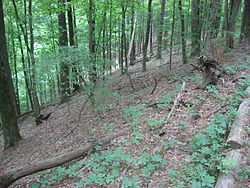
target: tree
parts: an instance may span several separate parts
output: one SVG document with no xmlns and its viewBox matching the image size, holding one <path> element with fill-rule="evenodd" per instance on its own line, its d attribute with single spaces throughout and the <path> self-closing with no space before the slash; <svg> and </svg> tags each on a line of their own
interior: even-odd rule
<svg viewBox="0 0 250 188">
<path fill-rule="evenodd" d="M 134 4 L 132 4 L 131 19 L 131 43 L 128 54 L 130 57 L 130 64 L 134 64 L 135 59 L 136 61 L 135 52 L 136 49 L 135 44 L 135 28 L 136 24 L 135 15 L 135 11 Z"/>
<path fill-rule="evenodd" d="M 183 13 L 181 0 L 179 0 L 179 4 L 178 6 L 180 15 L 181 23 L 181 33 L 182 49 L 182 60 L 183 64 L 184 64 L 188 63 L 187 58 L 186 51 L 186 47 L 185 32 L 185 28 L 184 17 L 184 13 Z"/>
<path fill-rule="evenodd" d="M 66 20 L 64 8 L 65 8 L 65 0 L 58 0 L 59 8 L 63 8 L 64 9 L 59 11 L 58 17 L 59 35 L 59 42 L 60 52 L 63 53 L 63 50 L 67 50 L 64 48 L 67 47 L 68 43 L 67 33 Z M 65 60 L 61 60 L 60 69 L 60 85 L 61 103 L 62 103 L 66 102 L 70 91 L 69 90 L 69 67 L 66 61 Z"/>
<path fill-rule="evenodd" d="M 192 45 L 191 43 L 192 48 L 191 51 L 191 56 L 199 56 L 200 54 L 200 45 L 201 41 L 200 40 L 201 36 L 201 32 L 200 15 L 200 0 L 192 0 L 192 17 L 191 28 L 191 32 L 192 36 L 191 41 Z"/>
<path fill-rule="evenodd" d="M 74 41 L 75 36 L 75 32 L 74 32 L 75 30 L 73 22 L 73 16 L 72 11 L 71 0 L 67 0 L 68 4 L 69 4 L 68 7 L 67 13 L 68 21 L 69 37 L 69 40 L 70 46 L 75 47 L 75 39 Z M 76 64 L 74 61 L 72 69 L 72 73 L 74 74 L 73 77 L 73 87 L 74 91 L 78 91 L 80 90 L 80 86 L 78 82 L 78 75 L 77 77 L 78 73 Z"/>
<path fill-rule="evenodd" d="M 212 0 L 211 5 L 211 9 L 208 23 L 209 27 L 208 36 L 208 40 L 213 39 L 217 37 L 218 30 L 220 26 L 220 15 L 219 15 L 221 11 L 221 0 Z"/>
<path fill-rule="evenodd" d="M 159 21 L 158 37 L 157 38 L 158 45 L 157 46 L 157 56 L 155 57 L 160 58 L 161 58 L 162 42 L 163 28 L 164 24 L 165 8 L 166 0 L 162 0 L 161 3 L 161 11 Z"/>
<path fill-rule="evenodd" d="M 128 68 L 127 54 L 126 45 L 126 16 L 127 6 L 124 1 L 121 2 L 122 16 L 122 23 L 121 28 L 122 26 L 121 30 L 122 34 L 121 32 L 121 74 L 124 74 L 124 69 L 123 71 L 124 67 L 124 63 L 123 63 L 125 59 L 125 71 L 127 74 Z"/>
<path fill-rule="evenodd" d="M 150 26 L 152 18 L 152 0 L 148 0 L 148 13 L 147 22 L 145 40 L 143 46 L 143 57 L 142 68 L 142 72 L 145 72 L 146 70 L 147 54 L 147 50 L 149 39 L 150 30 Z"/>
<path fill-rule="evenodd" d="M 40 106 L 37 93 L 36 78 L 36 71 L 35 66 L 36 64 L 34 46 L 34 41 L 33 24 L 32 6 L 32 0 L 29 0 L 29 9 L 28 7 L 29 15 L 29 21 L 30 39 L 30 48 L 29 53 L 31 60 L 32 65 L 31 78 L 31 87 L 32 89 L 31 94 L 33 101 L 33 105 L 34 113 L 36 120 L 40 119 L 38 118 L 40 114 Z"/>
<path fill-rule="evenodd" d="M 3 126 L 4 142 L 4 148 L 6 149 L 15 145 L 21 138 L 18 127 L 17 120 L 16 115 L 17 117 L 16 103 L 14 91 L 14 87 L 12 82 L 11 73 L 8 60 L 8 55 L 6 39 L 5 32 L 4 16 L 3 11 L 3 1 L 1 0 L 0 3 L 0 58 L 0 114 L 2 121 Z"/>
<path fill-rule="evenodd" d="M 175 19 L 176 7 L 175 9 L 176 5 L 175 7 L 176 2 L 177 1 L 173 0 L 173 10 L 172 17 L 171 32 L 170 47 L 170 56 L 169 54 L 170 62 L 170 67 L 169 65 L 170 71 L 172 67 L 172 63 L 173 47 L 174 36 L 175 24 Z"/>
<path fill-rule="evenodd" d="M 246 24 L 245 33 L 246 43 L 249 48 L 250 46 L 250 2 L 249 0 L 245 0 L 245 4 L 246 20 Z"/>
<path fill-rule="evenodd" d="M 236 20 L 238 13 L 241 2 L 241 0 L 231 0 L 230 3 L 230 12 L 228 18 L 227 24 L 228 24 L 226 28 L 227 29 L 227 33 L 226 37 L 227 39 L 226 43 L 228 48 L 233 48 L 234 44 L 234 38 L 233 33 L 235 30 Z"/>
<path fill-rule="evenodd" d="M 29 87 L 27 87 L 28 94 L 30 98 L 31 102 L 31 105 L 34 112 L 35 119 L 37 120 L 39 115 L 40 115 L 40 106 L 37 93 L 36 84 L 36 74 L 35 63 L 36 65 L 34 50 L 34 40 L 33 27 L 32 8 L 32 2 L 33 1 L 29 0 L 29 5 L 28 9 L 29 15 L 29 26 L 30 42 L 28 41 L 29 37 L 28 36 L 27 21 L 28 20 L 24 19 L 24 24 L 22 24 L 20 19 L 19 17 L 18 10 L 16 4 L 14 0 L 12 0 L 13 5 L 14 7 L 16 18 L 17 23 L 21 29 L 24 39 L 24 40 L 27 50 L 28 67 L 32 70 L 25 73 L 24 72 L 25 77 L 26 81 L 25 79 L 26 84 L 29 84 Z M 24 3 L 25 14 L 26 16 L 26 1 L 24 1 L 25 5 Z M 20 43 L 20 47 L 22 48 L 21 39 L 19 39 Z M 30 60 L 31 58 L 32 68 L 30 65 Z M 19 34 L 19 30 L 18 28 L 18 32 Z M 24 55 L 23 53 L 22 56 Z M 22 60 L 24 63 L 23 59 Z"/>
<path fill-rule="evenodd" d="M 89 77 L 90 81 L 95 83 L 97 78 L 96 69 L 96 58 L 95 35 L 95 19 L 94 14 L 95 10 L 94 5 L 94 0 L 89 0 L 88 20 L 89 32 L 89 50 L 90 62 L 90 66 Z"/>
</svg>

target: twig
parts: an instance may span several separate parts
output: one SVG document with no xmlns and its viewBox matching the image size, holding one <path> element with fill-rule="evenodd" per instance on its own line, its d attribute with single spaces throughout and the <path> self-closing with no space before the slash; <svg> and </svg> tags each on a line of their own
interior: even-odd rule
<svg viewBox="0 0 250 188">
<path fill-rule="evenodd" d="M 186 83 L 187 82 L 183 81 L 182 86 L 180 91 L 175 99 L 173 106 L 166 119 L 166 123 L 164 124 L 167 124 L 172 114 L 173 113 L 176 106 L 180 97 L 181 97 L 181 94 L 185 88 Z M 165 127 L 162 127 L 161 132 L 162 132 Z M 159 128 L 161 128 L 160 126 Z"/>
<path fill-rule="evenodd" d="M 135 91 L 135 90 L 131 77 L 129 73 L 127 71 L 126 75 L 128 76 L 130 83 L 131 86 L 134 91 Z"/>
<path fill-rule="evenodd" d="M 154 87 L 150 94 L 152 95 L 156 89 L 157 85 L 158 84 L 156 79 L 155 76 L 153 76 L 155 83 Z"/>
</svg>

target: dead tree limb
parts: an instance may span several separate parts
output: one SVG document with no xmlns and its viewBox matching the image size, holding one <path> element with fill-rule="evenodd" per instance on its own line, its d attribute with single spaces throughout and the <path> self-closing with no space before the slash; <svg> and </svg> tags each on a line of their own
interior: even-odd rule
<svg viewBox="0 0 250 188">
<path fill-rule="evenodd" d="M 121 136 L 125 134 L 129 131 L 129 128 L 128 128 L 109 136 L 107 136 L 103 138 L 98 140 L 94 143 L 88 143 L 84 146 L 67 153 L 45 160 L 32 164 L 28 166 L 21 167 L 17 169 L 13 169 L 5 173 L 4 175 L 0 176 L 0 188 L 6 188 L 19 179 L 26 176 L 45 170 L 59 166 L 70 161 L 79 157 L 85 157 L 89 152 L 93 152 L 94 151 L 95 143 L 100 143 L 100 145 L 105 145 L 115 138 Z"/>
<path fill-rule="evenodd" d="M 129 73 L 127 71 L 126 75 L 128 76 L 130 83 L 131 86 L 134 91 L 135 91 L 135 87 L 134 87 L 132 79 Z"/>
<path fill-rule="evenodd" d="M 171 116 L 174 111 L 179 99 L 181 96 L 181 94 L 185 88 L 186 83 L 187 82 L 183 81 L 182 86 L 180 91 L 175 99 L 173 106 L 166 119 L 166 123 L 164 124 L 167 124 Z M 164 132 L 165 127 L 158 127 L 162 129 L 161 130 L 160 132 Z"/>
<path fill-rule="evenodd" d="M 152 95 L 156 89 L 157 85 L 158 85 L 157 80 L 154 75 L 153 78 L 155 82 L 154 87 L 150 94 Z"/>
</svg>

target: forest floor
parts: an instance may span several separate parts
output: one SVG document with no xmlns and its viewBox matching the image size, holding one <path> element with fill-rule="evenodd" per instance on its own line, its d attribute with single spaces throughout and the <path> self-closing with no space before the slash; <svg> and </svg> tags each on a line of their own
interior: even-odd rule
<svg viewBox="0 0 250 188">
<path fill-rule="evenodd" d="M 52 112 L 50 118 L 37 126 L 31 116 L 19 121 L 20 132 L 23 139 L 13 148 L 3 151 L 3 135 L 0 136 L 0 176 L 11 169 L 21 167 L 71 151 L 85 144 L 92 139 L 97 139 L 122 130 L 129 127 L 133 127 L 133 132 L 129 131 L 126 135 L 117 138 L 110 144 L 101 148 L 97 151 L 98 157 L 102 156 L 99 162 L 94 155 L 89 154 L 85 159 L 79 159 L 63 165 L 66 169 L 70 169 L 70 165 L 81 163 L 86 165 L 77 170 L 77 174 L 81 174 L 82 178 L 74 175 L 58 175 L 60 170 L 53 169 L 42 172 L 20 179 L 9 187 L 30 187 L 40 187 L 33 182 L 39 182 L 45 187 L 77 187 L 77 183 L 84 177 L 90 181 L 81 187 L 157 187 L 182 187 L 191 187 L 190 179 L 183 177 L 189 167 L 182 164 L 190 162 L 191 158 L 186 157 L 192 153 L 190 143 L 192 138 L 206 129 L 215 118 L 216 114 L 223 114 L 230 109 L 224 108 L 231 102 L 223 99 L 229 96 L 235 97 L 235 90 L 240 87 L 239 83 L 245 80 L 249 72 L 250 57 L 243 45 L 226 53 L 226 59 L 222 65 L 232 74 L 221 76 L 217 88 L 200 89 L 202 78 L 202 73 L 194 69 L 190 64 L 197 65 L 197 59 L 190 59 L 187 65 L 182 65 L 180 55 L 174 55 L 173 61 L 171 72 L 166 54 L 160 61 L 153 58 L 147 63 L 147 72 L 141 73 L 141 62 L 129 67 L 130 77 L 126 75 L 120 76 L 119 71 L 115 72 L 109 79 L 101 83 L 96 90 L 94 108 L 90 102 L 82 109 L 87 97 L 79 93 L 75 95 L 66 103 L 59 105 L 51 105 L 43 109 L 44 114 Z M 244 156 L 240 169 L 249 167 L 250 163 L 246 156 L 250 153 L 249 136 L 246 140 L 245 149 L 241 151 Z M 243 178 L 238 178 L 239 186 L 244 187 L 250 187 L 248 180 Z M 96 170 L 93 174 L 94 164 L 99 165 L 100 178 Z M 117 163 L 118 174 L 114 173 L 115 168 L 111 167 L 113 163 Z M 174 107 L 174 102 L 179 93 L 180 98 Z M 152 166 L 151 171 L 149 164 L 158 164 L 159 161 L 160 166 Z M 185 88 L 181 93 L 184 80 Z M 104 178 L 107 185 L 101 182 Z M 107 159 L 107 165 L 102 163 Z M 172 110 L 170 118 L 167 116 Z M 163 156 L 160 160 L 157 156 Z M 111 176 L 107 180 L 107 174 Z M 138 161 L 135 165 L 133 161 Z"/>
</svg>

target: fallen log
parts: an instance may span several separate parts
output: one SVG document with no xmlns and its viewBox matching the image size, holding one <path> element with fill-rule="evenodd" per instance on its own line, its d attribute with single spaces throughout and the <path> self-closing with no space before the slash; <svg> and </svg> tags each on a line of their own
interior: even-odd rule
<svg viewBox="0 0 250 188">
<path fill-rule="evenodd" d="M 109 136 L 107 136 L 96 141 L 97 142 L 88 143 L 84 146 L 73 151 L 60 155 L 59 156 L 44 160 L 28 166 L 21 167 L 17 169 L 13 169 L 5 173 L 4 175 L 0 176 L 0 188 L 5 188 L 9 186 L 16 181 L 21 178 L 41 171 L 56 167 L 68 162 L 79 157 L 84 157 L 89 153 L 94 151 L 94 148 L 97 143 L 100 143 L 100 145 L 105 145 L 115 138 L 124 135 L 128 130 L 129 132 L 129 128 L 128 128 Z"/>
<path fill-rule="evenodd" d="M 238 113 L 233 123 L 232 129 L 231 130 L 227 139 L 227 143 L 234 149 L 239 148 L 241 148 L 245 139 L 246 133 L 244 129 L 249 123 L 250 119 L 249 120 L 250 108 L 250 87 L 248 87 L 247 92 L 247 96 L 248 98 L 243 101 L 238 110 Z"/>
<path fill-rule="evenodd" d="M 242 159 L 242 155 L 236 150 L 229 151 L 225 158 L 225 160 L 229 162 L 228 164 L 230 164 L 230 166 L 227 166 L 229 172 L 225 174 L 226 173 L 220 173 L 216 184 L 215 187 L 216 188 L 235 188 L 236 186 L 236 180 L 235 176 L 240 165 L 241 159 Z M 232 162 L 231 164 L 230 162 L 231 160 Z"/>
<path fill-rule="evenodd" d="M 243 144 L 246 133 L 244 130 L 245 127 L 249 125 L 250 103 L 250 87 L 248 87 L 246 91 L 247 93 L 247 97 L 240 106 L 238 110 L 238 113 L 233 123 L 232 129 L 231 130 L 227 139 L 227 142 L 233 150 L 232 150 L 226 154 L 225 160 L 228 161 L 232 160 L 237 163 L 233 163 L 228 166 L 229 170 L 229 172 L 225 174 L 226 173 L 220 173 L 218 178 L 217 181 L 215 188 L 232 188 L 236 187 L 236 180 L 235 176 L 240 165 L 241 159 L 242 159 L 242 155 L 237 151 L 237 149 L 241 149 Z"/>
</svg>

